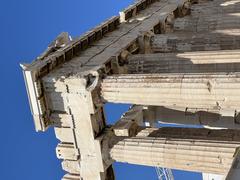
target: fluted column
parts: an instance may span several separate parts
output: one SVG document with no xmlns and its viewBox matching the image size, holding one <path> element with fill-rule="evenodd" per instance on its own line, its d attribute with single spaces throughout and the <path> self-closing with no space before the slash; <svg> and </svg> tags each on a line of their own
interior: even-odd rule
<svg viewBox="0 0 240 180">
<path fill-rule="evenodd" d="M 231 129 L 240 129 L 239 117 L 237 116 L 236 112 L 232 111 L 232 114 L 225 115 L 218 112 L 210 112 L 206 110 L 208 109 L 184 109 L 180 110 L 159 106 L 151 106 L 149 107 L 143 111 L 144 119 L 152 123 L 157 123 L 159 122 L 169 124 L 190 125 L 203 126 L 207 128 L 220 128 L 226 129 L 224 128 Z"/>
<path fill-rule="evenodd" d="M 177 52 L 196 51 L 201 51 L 222 50 L 228 50 L 239 49 L 240 47 L 240 36 L 230 36 L 225 34 L 217 33 L 194 33 L 185 32 L 181 33 L 167 34 L 163 34 L 155 35 L 153 38 L 151 43 L 151 47 L 153 52 Z"/>
<path fill-rule="evenodd" d="M 229 14 L 237 12 L 240 12 L 240 1 L 238 0 L 231 0 L 227 1 L 225 0 L 218 0 L 216 1 L 209 1 L 206 3 L 201 3 L 192 5 L 191 10 L 191 16 L 194 17 L 204 16 L 208 15 L 225 14 Z"/>
<path fill-rule="evenodd" d="M 133 164 L 162 167 L 174 169 L 179 169 L 189 171 L 194 171 L 207 173 L 226 174 L 231 167 L 236 150 L 239 145 L 239 137 L 235 131 L 226 131 L 226 137 L 221 136 L 221 140 L 214 140 L 220 132 L 202 129 L 191 129 L 190 131 L 187 129 L 182 129 L 180 134 L 176 127 L 177 133 L 176 137 L 174 137 L 174 128 L 171 128 L 161 134 L 161 129 L 154 133 L 154 130 L 148 137 L 140 136 L 129 138 L 125 138 L 114 145 L 110 152 L 112 158 L 118 162 L 125 162 Z"/>
<path fill-rule="evenodd" d="M 240 29 L 240 20 L 239 22 L 240 17 L 240 13 L 234 12 L 236 13 L 222 14 L 206 14 L 202 16 L 195 17 L 191 16 L 187 16 L 181 19 L 182 18 L 176 19 L 176 20 L 174 24 L 174 29 L 175 31 L 196 32 L 213 32 L 226 34 L 230 35 L 234 35 L 235 33 L 239 34 L 240 32 L 239 27 Z"/>
<path fill-rule="evenodd" d="M 238 109 L 240 105 L 240 74 L 236 73 L 228 74 L 229 73 L 209 74 L 204 74 L 132 74 L 108 76 L 103 81 L 101 85 L 101 94 L 105 101 L 117 103 L 126 103 L 144 105 L 151 105 L 173 107 L 196 108 L 205 108 L 209 109 L 234 111 Z"/>
<path fill-rule="evenodd" d="M 240 71 L 240 50 L 232 50 L 224 51 L 207 51 L 179 53 L 161 53 L 153 54 L 135 55 L 130 57 L 128 67 L 129 73 L 137 74 L 138 73 L 202 73 L 225 72 L 236 72 Z"/>
<path fill-rule="evenodd" d="M 117 121 L 113 127 L 114 132 L 116 136 L 135 136 L 141 128 L 140 126 L 144 126 L 143 122 L 148 122 L 151 127 L 155 127 L 157 123 L 169 124 L 190 125 L 203 126 L 210 129 L 240 129 L 239 116 L 236 112 L 233 111 L 227 115 L 219 112 L 211 112 L 206 109 L 173 109 L 169 107 L 157 106 L 138 106 L 134 105 Z"/>
</svg>

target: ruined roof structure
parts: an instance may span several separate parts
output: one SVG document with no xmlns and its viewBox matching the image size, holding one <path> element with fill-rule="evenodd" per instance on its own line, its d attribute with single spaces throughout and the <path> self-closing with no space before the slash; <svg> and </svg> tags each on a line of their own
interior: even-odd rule
<svg viewBox="0 0 240 180">
<path fill-rule="evenodd" d="M 222 179 L 235 180 L 240 180 L 239 159 L 240 135 L 240 121 L 239 117 L 240 95 L 240 0 L 215 0 L 211 1 L 203 0 L 140 0 L 123 10 L 120 14 L 109 19 L 77 39 L 71 39 L 67 33 L 61 33 L 37 59 L 30 64 L 22 64 L 30 104 L 36 131 L 46 131 L 49 127 L 53 127 L 57 138 L 61 141 L 56 148 L 57 157 L 62 160 L 62 167 L 67 173 L 61 180 L 115 180 L 112 165 L 114 161 L 150 166 L 162 167 L 220 175 Z M 120 120 L 112 126 L 106 124 L 106 118 L 104 114 L 104 106 L 106 102 L 132 104 L 131 108 L 123 114 Z M 159 122 L 169 124 L 181 124 L 183 127 L 168 127 L 156 128 L 155 124 Z M 186 128 L 185 125 L 198 125 L 200 128 Z"/>
</svg>

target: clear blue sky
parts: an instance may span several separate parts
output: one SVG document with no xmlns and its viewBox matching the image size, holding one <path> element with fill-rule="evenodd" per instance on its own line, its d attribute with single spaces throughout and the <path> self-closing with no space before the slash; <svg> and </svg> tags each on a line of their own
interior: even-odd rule
<svg viewBox="0 0 240 180">
<path fill-rule="evenodd" d="M 30 62 L 46 48 L 49 42 L 55 38 L 61 31 L 67 31 L 74 37 L 78 36 L 87 30 L 113 15 L 117 14 L 119 10 L 121 10 L 134 0 L 90 0 L 86 1 L 78 0 L 37 0 L 1 0 L 0 11 L 0 51 L 1 81 L 0 96 L 1 100 L 0 107 L 1 111 L 0 152 L 1 157 L 0 170 L 0 180 L 60 180 L 64 173 L 61 169 L 60 162 L 56 157 L 55 150 L 57 143 L 52 129 L 45 133 L 35 133 L 22 74 L 19 64 L 21 62 Z M 117 180 L 131 180 L 135 179 L 142 180 L 157 180 L 154 168 L 129 165 L 123 165 L 116 162 L 115 167 Z M 114 122 L 127 108 L 127 106 L 120 106 L 107 105 L 107 115 L 109 118 L 109 122 Z M 202 175 L 195 173 L 188 173 L 180 171 L 174 171 L 175 180 L 200 180 Z"/>
</svg>

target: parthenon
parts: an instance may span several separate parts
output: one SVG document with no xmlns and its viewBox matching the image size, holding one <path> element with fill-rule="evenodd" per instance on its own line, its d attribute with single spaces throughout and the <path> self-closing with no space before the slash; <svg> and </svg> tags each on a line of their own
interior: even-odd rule
<svg viewBox="0 0 240 180">
<path fill-rule="evenodd" d="M 56 148 L 56 156 L 62 160 L 62 167 L 66 174 L 61 180 L 114 180 L 113 161 L 141 165 L 197 172 L 216 175 L 221 175 L 221 179 L 234 180 L 240 180 L 240 174 L 240 78 L 240 0 L 138 0 L 115 16 L 102 23 L 78 38 L 73 39 L 65 32 L 61 33 L 47 48 L 40 56 L 30 64 L 21 64 L 23 72 L 36 131 L 45 131 L 53 127 L 57 138 L 60 142 Z M 129 110 L 113 125 L 107 124 L 104 107 L 106 103 L 132 104 Z M 193 124 L 197 127 L 187 127 Z M 165 124 L 164 128 L 158 124 Z"/>
</svg>

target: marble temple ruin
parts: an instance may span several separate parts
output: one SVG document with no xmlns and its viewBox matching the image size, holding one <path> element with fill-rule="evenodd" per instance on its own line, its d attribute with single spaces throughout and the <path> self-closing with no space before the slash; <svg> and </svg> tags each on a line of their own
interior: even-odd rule
<svg viewBox="0 0 240 180">
<path fill-rule="evenodd" d="M 208 174 L 221 175 L 222 179 L 233 180 L 240 180 L 240 157 L 239 153 L 240 141 L 240 17 L 240 0 L 139 0 L 122 11 L 119 16 L 115 16 L 102 23 L 78 38 L 72 40 L 66 32 L 61 33 L 49 46 L 46 51 L 30 64 L 21 64 L 23 71 L 32 113 L 36 131 L 45 131 L 53 126 L 57 138 L 60 142 L 56 148 L 57 157 L 62 160 L 62 167 L 66 174 L 61 180 L 114 180 L 113 162 L 122 162 L 134 164 L 198 172 Z M 104 107 L 106 103 L 132 104 L 131 108 L 113 125 L 108 125 L 104 113 Z M 166 127 L 156 127 L 155 123 L 166 124 Z M 185 125 L 195 125 L 199 128 L 190 128 Z M 172 126 L 173 124 L 182 126 Z"/>
</svg>

